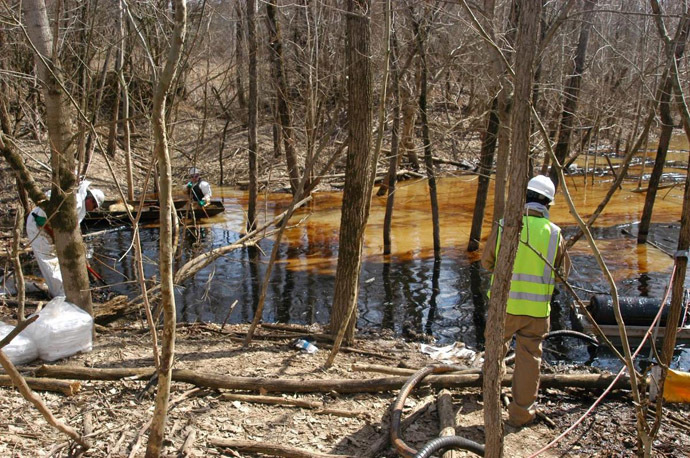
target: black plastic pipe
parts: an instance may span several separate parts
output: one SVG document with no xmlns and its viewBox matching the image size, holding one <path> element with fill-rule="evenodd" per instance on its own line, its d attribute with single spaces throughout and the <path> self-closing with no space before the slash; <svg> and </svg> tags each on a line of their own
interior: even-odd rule
<svg viewBox="0 0 690 458">
<path fill-rule="evenodd" d="M 430 441 L 414 455 L 414 458 L 427 458 L 437 451 L 447 449 L 460 449 L 472 452 L 480 456 L 484 456 L 485 447 L 482 445 L 466 438 L 459 436 L 446 436 L 436 438 Z"/>
</svg>

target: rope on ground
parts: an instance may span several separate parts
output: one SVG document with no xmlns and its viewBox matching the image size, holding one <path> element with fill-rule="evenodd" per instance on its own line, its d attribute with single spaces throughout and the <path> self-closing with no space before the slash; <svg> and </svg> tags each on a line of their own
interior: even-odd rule
<svg viewBox="0 0 690 458">
<path fill-rule="evenodd" d="M 607 389 L 600 395 L 584 414 L 562 433 L 548 444 L 529 456 L 529 458 L 533 458 L 551 448 L 582 422 L 607 395 L 618 380 L 626 370 L 626 366 L 623 366 Z M 636 357 L 653 331 L 654 328 L 661 315 L 671 290 L 671 286 L 676 272 L 676 267 L 674 266 L 664 298 L 657 314 L 636 350 L 633 354 L 632 358 Z"/>
</svg>

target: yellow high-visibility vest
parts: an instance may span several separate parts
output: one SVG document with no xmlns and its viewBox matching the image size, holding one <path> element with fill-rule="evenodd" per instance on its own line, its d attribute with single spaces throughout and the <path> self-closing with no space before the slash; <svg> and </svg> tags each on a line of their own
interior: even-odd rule
<svg viewBox="0 0 690 458">
<path fill-rule="evenodd" d="M 523 225 L 520 237 L 520 241 L 516 255 L 507 305 L 507 313 L 541 318 L 550 316 L 550 301 L 554 289 L 555 275 L 552 267 L 558 253 L 561 229 L 544 217 L 525 215 L 523 219 Z M 500 228 L 497 239 L 496 254 L 499 250 L 501 234 Z"/>
</svg>

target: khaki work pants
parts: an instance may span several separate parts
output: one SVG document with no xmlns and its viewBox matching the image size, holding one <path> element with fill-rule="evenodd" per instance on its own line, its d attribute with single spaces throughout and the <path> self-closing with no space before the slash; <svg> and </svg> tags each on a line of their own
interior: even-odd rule
<svg viewBox="0 0 690 458">
<path fill-rule="evenodd" d="M 516 426 L 525 425 L 534 419 L 536 411 L 534 407 L 538 392 L 543 340 L 550 328 L 549 318 L 539 318 L 507 314 L 504 338 L 504 347 L 507 354 L 512 336 L 516 334 L 515 363 L 512 384 L 512 400 L 508 407 L 509 417 L 509 422 Z"/>
</svg>

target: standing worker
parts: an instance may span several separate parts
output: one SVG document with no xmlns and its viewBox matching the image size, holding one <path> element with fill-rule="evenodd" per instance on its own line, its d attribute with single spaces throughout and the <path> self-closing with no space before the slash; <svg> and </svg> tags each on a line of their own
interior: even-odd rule
<svg viewBox="0 0 690 458">
<path fill-rule="evenodd" d="M 201 206 L 209 205 L 212 193 L 210 184 L 206 181 L 201 179 L 201 173 L 199 169 L 193 167 L 189 169 L 190 181 L 186 184 L 191 200 L 196 202 Z"/>
<path fill-rule="evenodd" d="M 53 232 L 45 212 L 41 207 L 35 207 L 28 215 L 26 223 L 26 230 L 33 252 L 52 297 L 65 295 L 59 263 L 56 252 Z M 91 182 L 84 180 L 76 190 L 76 198 L 78 225 L 84 218 L 87 211 L 92 211 L 102 205 L 104 198 L 104 193 L 98 189 L 89 189 Z M 46 194 L 50 198 L 50 191 Z"/>
<path fill-rule="evenodd" d="M 512 400 L 508 407 L 508 424 L 517 427 L 525 426 L 534 420 L 536 412 L 535 405 L 538 393 L 543 340 L 549 331 L 550 302 L 556 280 L 560 280 L 553 269 L 561 271 L 563 279 L 567 278 L 570 268 L 570 262 L 560 228 L 549 220 L 549 208 L 554 199 L 555 189 L 553 182 L 547 176 L 539 175 L 528 181 L 525 209 L 519 243 L 514 264 L 507 306 L 504 339 L 506 353 L 513 335 L 516 335 L 515 362 L 512 385 Z M 489 236 L 481 261 L 482 266 L 493 272 L 500 245 L 501 226 L 496 225 Z"/>
</svg>

